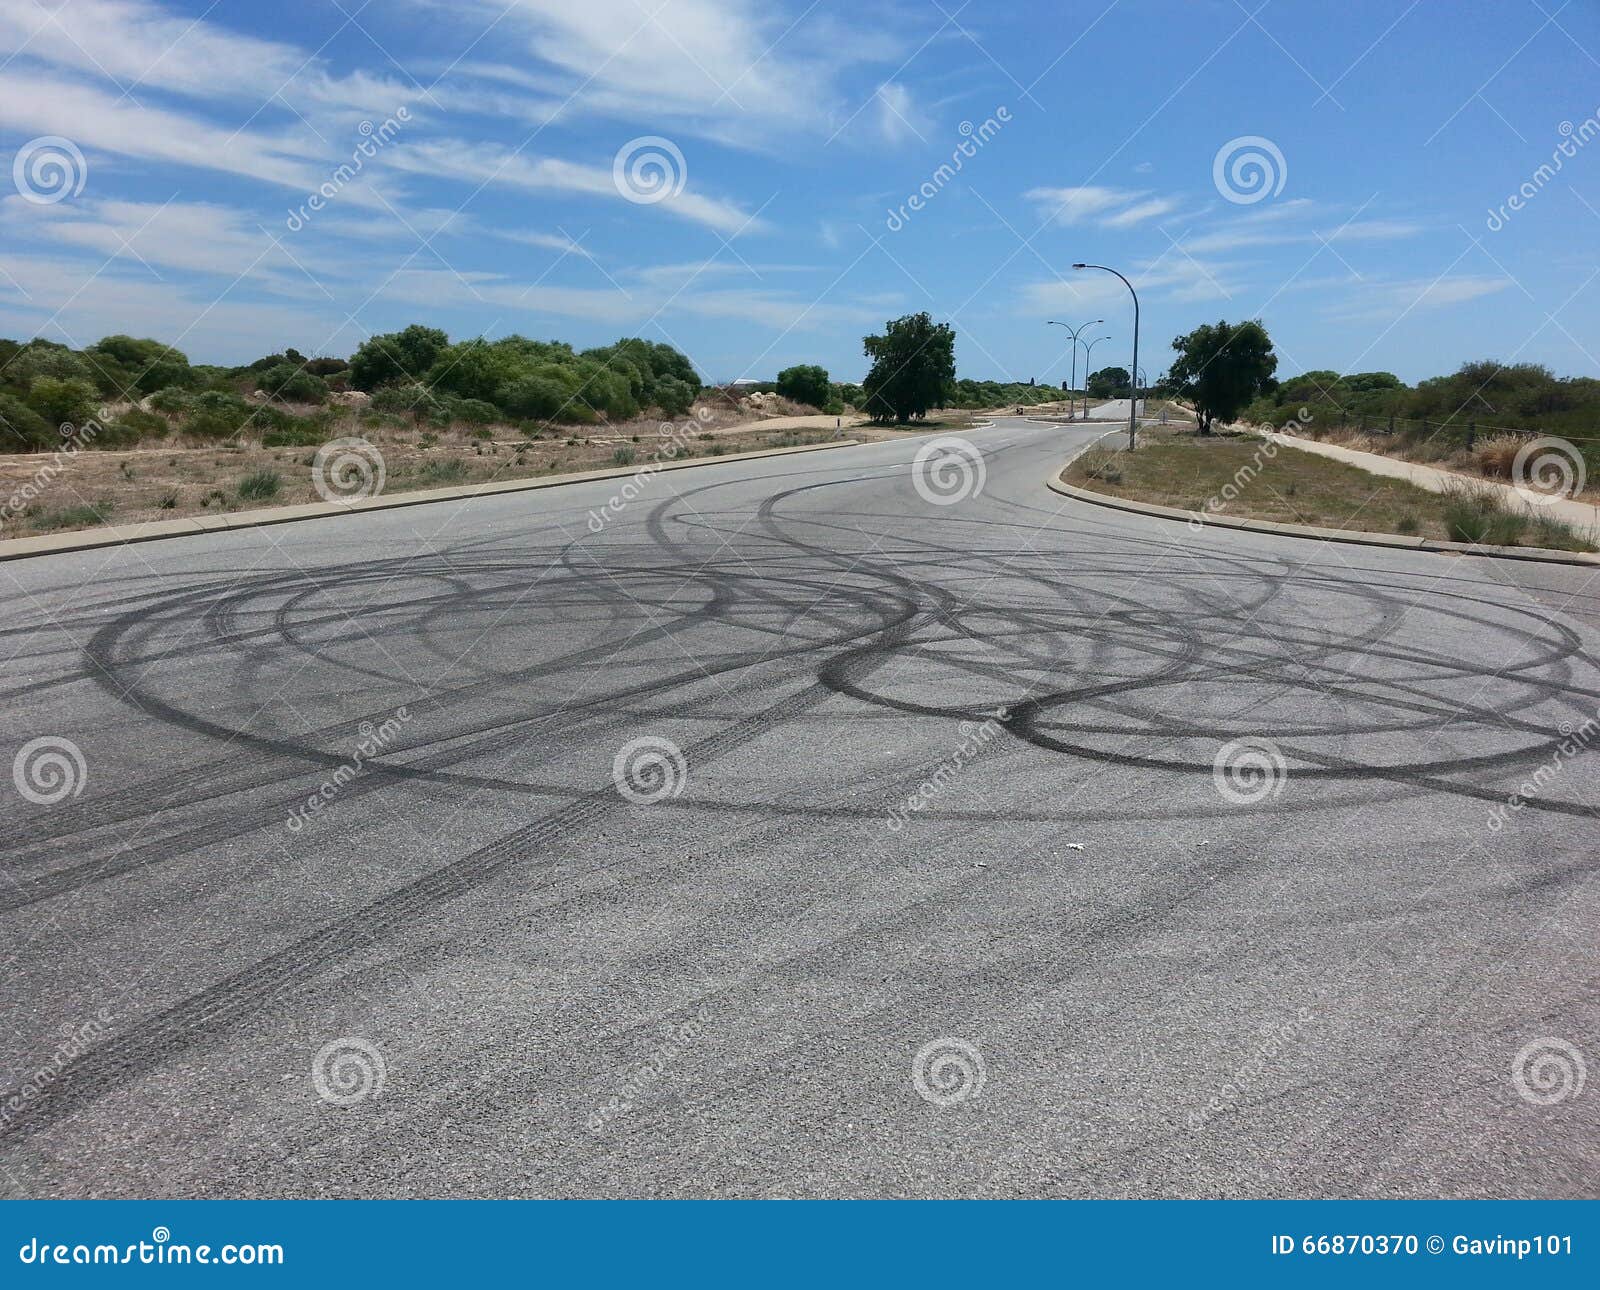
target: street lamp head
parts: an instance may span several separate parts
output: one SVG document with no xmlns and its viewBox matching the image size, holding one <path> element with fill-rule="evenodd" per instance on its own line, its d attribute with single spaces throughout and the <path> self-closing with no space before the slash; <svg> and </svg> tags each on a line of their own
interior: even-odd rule
<svg viewBox="0 0 1600 1290">
<path fill-rule="evenodd" d="M 1074 263 L 1071 267 L 1076 270 L 1081 270 L 1087 268 L 1088 264 L 1079 262 L 1081 263 Z"/>
</svg>

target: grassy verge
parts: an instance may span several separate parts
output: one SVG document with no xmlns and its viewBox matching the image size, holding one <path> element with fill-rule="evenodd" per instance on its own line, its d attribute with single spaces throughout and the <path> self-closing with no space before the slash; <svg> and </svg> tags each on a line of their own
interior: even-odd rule
<svg viewBox="0 0 1600 1290">
<path fill-rule="evenodd" d="M 1448 494 L 1434 494 L 1401 480 L 1378 477 L 1343 462 L 1275 445 L 1254 436 L 1184 432 L 1146 432 L 1136 453 L 1097 447 L 1080 456 L 1062 474 L 1066 483 L 1120 497 L 1197 513 L 1365 532 L 1397 534 L 1441 540 L 1590 552 L 1595 547 L 1561 523 L 1532 509 L 1509 511 L 1489 489 L 1466 487 Z"/>
<path fill-rule="evenodd" d="M 15 538 L 78 529 L 320 501 L 312 480 L 316 446 L 272 444 L 260 439 L 206 447 L 174 443 L 134 449 L 84 451 L 61 463 L 44 454 L 0 454 L 0 538 Z M 372 418 L 340 428 L 368 439 L 382 455 L 386 470 L 384 494 L 645 464 L 658 460 L 662 442 L 655 421 L 615 429 L 589 428 L 532 439 L 510 430 L 496 432 L 459 427 L 427 431 L 396 418 Z M 679 440 L 673 460 L 718 457 L 733 453 L 824 442 L 837 437 L 834 429 L 767 428 L 759 420 L 741 425 L 715 425 Z"/>
</svg>

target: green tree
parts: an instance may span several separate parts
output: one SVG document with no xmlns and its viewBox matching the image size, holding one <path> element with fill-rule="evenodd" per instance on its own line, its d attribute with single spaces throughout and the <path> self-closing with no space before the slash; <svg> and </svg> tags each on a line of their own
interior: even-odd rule
<svg viewBox="0 0 1600 1290">
<path fill-rule="evenodd" d="M 1278 361 L 1265 328 L 1255 320 L 1234 325 L 1220 319 L 1216 324 L 1205 324 L 1171 342 L 1178 355 L 1167 377 L 1180 396 L 1194 403 L 1199 433 L 1210 434 L 1214 420 L 1231 421 L 1254 399 L 1273 388 L 1273 377 Z"/>
<path fill-rule="evenodd" d="M 954 330 L 949 324 L 935 324 L 926 311 L 889 321 L 884 334 L 863 337 L 864 351 L 873 364 L 863 383 L 864 408 L 874 420 L 904 423 L 913 417 L 923 417 L 930 407 L 942 407 L 955 395 Z"/>
<path fill-rule="evenodd" d="M 16 396 L 0 391 L 0 452 L 23 452 L 46 449 L 58 445 L 60 441 L 56 427 Z"/>
<path fill-rule="evenodd" d="M 776 387 L 777 393 L 798 403 L 820 408 L 828 402 L 830 397 L 830 381 L 828 371 L 816 365 L 796 365 L 778 372 Z"/>
<path fill-rule="evenodd" d="M 1085 389 L 1088 396 L 1098 398 L 1126 398 L 1131 396 L 1131 383 L 1128 371 L 1120 367 L 1113 366 L 1101 369 L 1087 377 Z"/>
<path fill-rule="evenodd" d="M 373 391 L 385 385 L 421 380 L 449 344 L 447 333 L 441 330 L 413 324 L 398 332 L 373 336 L 363 343 L 350 360 L 351 384 L 355 389 Z"/>
<path fill-rule="evenodd" d="M 256 382 L 256 387 L 279 401 L 321 404 L 327 400 L 328 387 L 322 379 L 309 373 L 297 365 L 285 362 L 261 372 Z"/>
<path fill-rule="evenodd" d="M 95 418 L 98 400 L 96 387 L 91 381 L 81 378 L 60 379 L 52 376 L 42 376 L 33 380 L 26 403 L 47 422 L 58 427 L 68 425 L 80 427 Z"/>
<path fill-rule="evenodd" d="M 105 337 L 84 353 L 85 360 L 95 371 L 116 381 L 129 399 L 171 386 L 190 387 L 195 381 L 187 356 L 180 351 L 156 340 L 119 334 Z M 102 384 L 102 393 L 114 393 Z"/>
</svg>

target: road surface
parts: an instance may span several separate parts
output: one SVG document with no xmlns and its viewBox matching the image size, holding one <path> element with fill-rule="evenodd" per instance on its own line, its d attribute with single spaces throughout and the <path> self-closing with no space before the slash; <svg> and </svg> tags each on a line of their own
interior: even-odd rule
<svg viewBox="0 0 1600 1290">
<path fill-rule="evenodd" d="M 1130 399 L 1116 399 L 1100 403 L 1088 410 L 1087 415 L 1088 419 L 1097 420 L 1126 422 L 1130 414 Z M 1146 399 L 1139 399 L 1139 415 L 1142 420 L 1145 414 Z"/>
<path fill-rule="evenodd" d="M 1593 718 L 1600 691 L 1593 571 L 1207 531 L 1084 505 L 1045 491 L 1045 475 L 1098 430 L 1007 419 L 969 434 L 982 459 L 913 467 L 928 438 L 657 475 L 629 501 L 613 481 L 0 565 L 7 605 L 1 745 L 33 799 L 6 785 L 0 1186 L 30 1196 L 1095 1196 L 1594 1195 L 1600 1158 L 1600 1089 L 1579 1079 L 1598 1057 Z M 1527 805 L 1495 814 L 1535 774 Z"/>
</svg>

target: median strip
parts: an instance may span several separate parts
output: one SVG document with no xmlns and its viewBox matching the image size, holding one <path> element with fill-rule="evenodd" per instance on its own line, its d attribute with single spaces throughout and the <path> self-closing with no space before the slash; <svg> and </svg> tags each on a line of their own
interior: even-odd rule
<svg viewBox="0 0 1600 1290">
<path fill-rule="evenodd" d="M 1298 451 L 1292 446 L 1241 434 L 1200 435 L 1188 432 L 1147 433 L 1133 454 L 1093 444 L 1046 481 L 1054 491 L 1084 502 L 1185 523 L 1198 532 L 1209 526 L 1323 541 L 1590 566 L 1600 563 L 1591 545 L 1565 525 L 1535 510 L 1512 512 L 1496 506 L 1494 499 L 1471 491 L 1441 497 L 1402 480 L 1375 476 L 1347 463 Z M 1456 540 L 1463 533 L 1510 537 L 1510 541 Z"/>
</svg>

